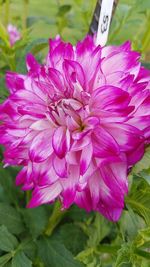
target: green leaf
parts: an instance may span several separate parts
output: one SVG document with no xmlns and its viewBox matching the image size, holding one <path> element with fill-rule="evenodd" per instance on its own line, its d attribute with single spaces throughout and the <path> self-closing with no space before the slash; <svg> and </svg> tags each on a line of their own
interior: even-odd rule
<svg viewBox="0 0 150 267">
<path fill-rule="evenodd" d="M 58 238 L 65 246 L 65 247 L 73 253 L 73 255 L 77 255 L 79 252 L 83 250 L 86 244 L 87 238 L 87 237 L 84 233 L 80 228 L 80 227 L 72 223 L 67 223 L 63 225 L 61 225 L 59 230 L 57 234 Z"/>
<path fill-rule="evenodd" d="M 18 234 L 20 234 L 24 229 L 23 223 L 19 212 L 9 205 L 2 203 L 0 203 L 0 223 L 1 225 L 5 225 L 11 233 Z"/>
<path fill-rule="evenodd" d="M 149 146 L 146 150 L 144 155 L 142 159 L 133 167 L 132 172 L 134 174 L 138 174 L 143 170 L 145 170 L 149 168 L 150 164 L 150 148 Z"/>
<path fill-rule="evenodd" d="M 94 247 L 98 245 L 109 233 L 111 229 L 110 226 L 109 222 L 100 214 L 98 212 L 95 214 L 95 218 L 94 221 L 87 229 L 87 234 L 89 235 L 89 239 L 87 243 L 89 247 Z"/>
<path fill-rule="evenodd" d="M 29 231 L 33 238 L 37 238 L 40 234 L 42 234 L 47 224 L 48 220 L 48 218 L 46 210 L 44 206 L 39 207 L 34 209 L 24 209 L 22 210 L 22 214 L 24 218 L 25 223 Z"/>
<path fill-rule="evenodd" d="M 44 262 L 45 266 L 46 267 L 83 267 L 83 265 L 81 264 L 73 258 L 72 254 L 65 248 L 65 246 L 58 241 L 54 240 L 51 240 L 47 238 L 44 238 L 39 240 L 38 245 L 39 255 L 42 261 Z"/>
<path fill-rule="evenodd" d="M 71 9 L 71 5 L 62 5 L 59 7 L 58 14 L 57 13 L 58 17 L 61 17 L 67 14 Z"/>
<path fill-rule="evenodd" d="M 120 230 L 124 238 L 124 240 L 132 241 L 136 236 L 138 232 L 139 229 L 141 229 L 145 227 L 145 223 L 143 219 L 138 215 L 135 213 L 134 213 L 132 209 L 127 210 L 129 211 L 124 210 L 120 220 L 119 219 Z"/>
<path fill-rule="evenodd" d="M 150 185 L 143 179 L 141 180 L 140 178 L 140 181 L 134 182 L 132 187 L 131 190 L 131 191 L 127 198 L 126 196 L 126 201 L 127 205 L 128 205 L 137 213 L 142 217 L 143 217 L 145 221 L 148 226 L 150 225 Z"/>
<path fill-rule="evenodd" d="M 23 252 L 20 252 L 16 253 L 12 260 L 12 267 L 32 267 L 32 263 L 26 256 Z"/>
<path fill-rule="evenodd" d="M 0 186 L 2 190 L 2 194 L 0 196 L 0 202 L 6 202 L 10 204 L 15 204 L 13 205 L 18 206 L 19 203 L 21 203 L 24 197 L 24 192 L 21 191 L 20 188 L 16 187 L 14 181 L 17 174 L 18 172 L 18 168 L 17 171 L 14 167 L 12 168 L 4 168 L 0 167 Z"/>
<path fill-rule="evenodd" d="M 80 208 L 75 205 L 71 206 L 73 207 L 69 207 L 71 208 L 69 209 L 67 214 L 68 218 L 74 221 L 87 221 L 93 214 L 92 212 L 88 213 L 83 209 Z"/>
<path fill-rule="evenodd" d="M 138 247 L 145 246 L 145 243 L 147 246 L 147 243 L 150 244 L 150 227 L 147 228 L 143 229 L 142 229 L 139 231 L 137 236 L 134 241 L 134 244 Z"/>
<path fill-rule="evenodd" d="M 146 180 L 149 185 L 150 185 L 150 167 L 149 169 L 141 171 L 139 175 Z"/>
<path fill-rule="evenodd" d="M 130 261 L 131 248 L 129 244 L 125 244 L 120 248 L 122 249 L 118 250 L 117 257 L 114 267 L 118 267 L 123 266 L 123 264 L 129 263 Z"/>
<path fill-rule="evenodd" d="M 37 250 L 36 241 L 35 243 L 32 239 L 28 238 L 24 240 L 20 243 L 20 244 L 18 248 L 24 252 L 29 259 L 34 260 L 34 259 L 36 255 Z"/>
<path fill-rule="evenodd" d="M 13 250 L 18 246 L 18 242 L 15 236 L 8 232 L 7 228 L 5 226 L 1 226 L 0 229 L 0 249 L 4 251 L 9 252 Z"/>
<path fill-rule="evenodd" d="M 12 257 L 11 253 L 8 253 L 0 257 L 0 267 L 6 266 L 5 265 Z M 15 265 L 15 267 L 16 267 L 16 266 Z"/>
</svg>

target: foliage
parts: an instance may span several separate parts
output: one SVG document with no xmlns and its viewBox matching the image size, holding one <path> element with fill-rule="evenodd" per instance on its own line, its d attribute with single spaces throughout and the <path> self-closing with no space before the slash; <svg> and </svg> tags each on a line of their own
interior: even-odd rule
<svg viewBox="0 0 150 267">
<path fill-rule="evenodd" d="M 129 194 L 126 198 L 125 208 L 120 221 L 116 224 L 109 222 L 98 213 L 86 213 L 85 211 L 74 206 L 58 220 L 58 212 L 55 206 L 56 215 L 52 212 L 53 206 L 42 206 L 38 208 L 30 210 L 25 208 L 28 200 L 30 196 L 15 187 L 15 178 L 18 171 L 17 168 L 4 168 L 0 165 L 0 267 L 98 267 L 150 267 L 150 150 L 148 147 L 143 158 L 132 170 L 129 176 L 130 190 Z M 25 57 L 28 52 L 35 54 L 39 61 L 43 61 L 47 47 L 47 38 L 52 37 L 58 33 L 62 35 L 65 40 L 75 43 L 77 39 L 81 39 L 88 31 L 89 26 L 96 1 L 74 0 L 69 1 L 65 0 L 55 1 L 44 0 L 42 6 L 40 1 L 19 1 L 17 0 L 11 1 L 11 7 L 8 0 L 2 0 L 0 6 L 1 18 L 0 31 L 0 103 L 8 96 L 4 77 L 6 70 L 17 71 L 21 73 L 25 73 Z M 112 22 L 109 40 L 110 43 L 119 44 L 130 38 L 133 42 L 133 47 L 141 51 L 146 65 L 149 66 L 150 52 L 150 4 L 149 0 L 120 0 L 117 10 Z M 9 20 L 18 25 L 22 30 L 22 38 L 11 48 L 9 44 L 6 26 Z M 0 158 L 2 159 L 2 150 L 1 148 Z M 46 230 L 50 224 L 50 231 Z M 48 237 L 47 232 L 52 233 Z M 48 219 L 51 215 L 51 221 Z"/>
</svg>

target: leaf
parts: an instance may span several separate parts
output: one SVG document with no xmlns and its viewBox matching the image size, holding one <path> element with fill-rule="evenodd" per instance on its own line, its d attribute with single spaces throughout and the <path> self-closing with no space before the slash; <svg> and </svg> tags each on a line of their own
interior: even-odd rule
<svg viewBox="0 0 150 267">
<path fill-rule="evenodd" d="M 2 191 L 2 193 L 0 197 L 0 202 L 6 202 L 12 204 L 13 204 L 16 206 L 18 206 L 18 203 L 21 203 L 23 198 L 24 198 L 24 192 L 22 192 L 19 188 L 15 186 L 14 180 L 18 172 L 18 168 L 17 171 L 14 167 L 12 168 L 4 168 L 0 167 L 0 184 Z"/>
<path fill-rule="evenodd" d="M 40 20 L 45 22 L 49 24 L 53 24 L 54 26 L 55 21 L 53 18 L 52 20 L 50 16 L 50 18 L 43 16 L 28 16 L 27 21 L 27 27 L 30 27 L 34 24 L 39 22 Z"/>
<path fill-rule="evenodd" d="M 20 243 L 19 248 L 19 250 L 22 250 L 26 255 L 29 259 L 34 260 L 35 256 L 36 256 L 37 248 L 36 244 L 32 239 L 28 238 L 24 240 Z"/>
<path fill-rule="evenodd" d="M 63 225 L 61 225 L 59 230 L 57 234 L 58 238 L 58 241 L 60 238 L 60 240 L 65 246 L 65 247 L 73 253 L 73 255 L 77 255 L 79 252 L 83 250 L 86 244 L 87 238 L 87 237 L 81 229 L 76 225 L 72 223 L 67 223 Z"/>
<path fill-rule="evenodd" d="M 45 265 L 45 267 L 83 267 L 83 265 L 81 264 L 73 258 L 72 254 L 65 248 L 65 246 L 58 241 L 49 239 L 47 238 L 43 238 L 39 240 L 38 245 L 39 256 L 44 263 Z"/>
<path fill-rule="evenodd" d="M 134 174 L 138 174 L 143 170 L 145 170 L 149 168 L 150 166 L 150 148 L 149 146 L 146 150 L 144 155 L 142 159 L 136 164 L 135 165 L 132 169 L 132 173 Z"/>
<path fill-rule="evenodd" d="M 61 17 L 67 14 L 71 9 L 71 5 L 61 5 L 58 10 L 57 16 L 60 17 Z"/>
<path fill-rule="evenodd" d="M 0 203 L 0 225 L 5 225 L 11 233 L 16 234 L 20 234 L 24 229 L 23 223 L 19 212 L 9 205 L 2 203 Z"/>
<path fill-rule="evenodd" d="M 6 266 L 5 265 L 12 257 L 11 253 L 8 253 L 0 257 L 0 267 Z"/>
<path fill-rule="evenodd" d="M 146 180 L 149 185 L 150 185 L 150 167 L 149 169 L 141 171 L 139 175 L 144 179 Z"/>
<path fill-rule="evenodd" d="M 7 252 L 13 251 L 18 245 L 18 242 L 15 236 L 8 232 L 7 228 L 5 226 L 1 226 L 0 229 L 0 249 Z"/>
<path fill-rule="evenodd" d="M 46 210 L 44 206 L 39 207 L 34 209 L 24 209 L 22 210 L 22 214 L 24 218 L 25 223 L 29 231 L 33 238 L 37 238 L 44 230 L 47 224 L 48 220 L 48 218 Z"/>
<path fill-rule="evenodd" d="M 74 221 L 87 221 L 93 214 L 92 212 L 88 213 L 83 209 L 82 209 L 75 205 L 71 206 L 73 207 L 69 207 L 71 208 L 69 209 L 67 214 L 68 218 Z"/>
<path fill-rule="evenodd" d="M 146 242 L 146 244 L 149 243 L 150 245 L 150 227 L 147 228 L 139 230 L 138 234 L 134 241 L 134 243 L 137 247 L 141 247 L 142 245 L 142 248 L 145 244 Z"/>
<path fill-rule="evenodd" d="M 147 225 L 150 225 L 150 186 L 144 179 L 140 179 L 140 181 L 134 182 L 132 187 L 131 190 L 130 194 L 126 197 L 126 204 L 130 206 L 134 211 L 142 217 L 143 217 Z"/>
<path fill-rule="evenodd" d="M 32 263 L 26 256 L 23 252 L 17 252 L 13 258 L 12 261 L 12 267 L 32 267 Z"/>
<path fill-rule="evenodd" d="M 95 215 L 95 219 L 93 223 L 88 227 L 87 231 L 89 238 L 88 242 L 87 243 L 89 247 L 93 247 L 98 245 L 109 233 L 111 229 L 110 226 L 109 222 L 100 214 L 97 212 Z"/>
<path fill-rule="evenodd" d="M 132 209 L 128 208 L 128 211 L 124 210 L 122 215 L 121 218 L 118 223 L 119 223 L 120 227 L 120 231 L 122 234 L 124 238 L 124 240 L 131 241 L 135 238 L 137 234 L 139 229 L 141 229 L 145 227 L 145 223 L 143 219 L 138 215 L 135 213 L 134 213 Z"/>
<path fill-rule="evenodd" d="M 138 6 L 140 10 L 145 10 L 150 9 L 150 1 L 148 0 L 146 0 L 142 1 L 144 0 L 139 0 Z"/>
<path fill-rule="evenodd" d="M 120 248 L 122 249 L 118 250 L 116 262 L 115 261 L 114 267 L 119 267 L 123 265 L 121 264 L 129 263 L 130 261 L 130 255 L 131 253 L 130 248 L 131 250 L 130 245 L 126 244 L 125 244 Z"/>
</svg>

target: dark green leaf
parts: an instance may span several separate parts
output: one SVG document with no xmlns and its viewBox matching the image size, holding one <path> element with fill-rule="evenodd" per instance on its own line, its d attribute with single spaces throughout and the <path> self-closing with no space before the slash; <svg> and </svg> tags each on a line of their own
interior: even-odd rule
<svg viewBox="0 0 150 267">
<path fill-rule="evenodd" d="M 28 238 L 30 239 L 26 239 L 21 242 L 23 243 L 20 243 L 19 248 L 19 250 L 22 250 L 26 255 L 29 259 L 34 260 L 36 253 L 37 249 L 36 242 L 35 243 L 32 239 Z"/>
<path fill-rule="evenodd" d="M 18 242 L 15 236 L 8 232 L 7 228 L 5 226 L 1 226 L 0 229 L 0 249 L 4 251 L 9 252 L 13 250 L 17 247 L 18 243 Z"/>
<path fill-rule="evenodd" d="M 61 226 L 60 229 L 57 233 L 60 240 L 65 246 L 65 247 L 73 253 L 73 255 L 77 255 L 79 252 L 83 250 L 86 244 L 87 238 L 87 237 L 81 229 L 76 225 L 72 223 L 68 224 L 68 223 Z"/>
<path fill-rule="evenodd" d="M 38 245 L 39 251 L 39 255 L 42 261 L 44 262 L 45 266 L 46 267 L 83 267 L 83 265 L 81 264 L 73 258 L 72 254 L 65 248 L 65 246 L 58 241 L 47 239 L 49 238 L 44 238 L 40 240 L 39 239 Z"/>
<path fill-rule="evenodd" d="M 12 267 L 32 267 L 32 263 L 26 256 L 23 252 L 17 252 L 13 258 L 12 261 Z"/>
<path fill-rule="evenodd" d="M 30 233 L 33 237 L 34 238 L 38 237 L 44 230 L 48 221 L 48 218 L 46 210 L 44 206 L 39 207 L 34 209 L 24 209 L 22 210 L 22 214 L 24 218 L 25 223 L 27 227 L 28 228 Z"/>
<path fill-rule="evenodd" d="M 1 225 L 5 225 L 11 233 L 17 234 L 21 233 L 24 229 L 23 222 L 22 224 L 22 219 L 18 211 L 14 208 L 9 205 L 2 203 L 0 203 L 0 223 Z"/>
</svg>

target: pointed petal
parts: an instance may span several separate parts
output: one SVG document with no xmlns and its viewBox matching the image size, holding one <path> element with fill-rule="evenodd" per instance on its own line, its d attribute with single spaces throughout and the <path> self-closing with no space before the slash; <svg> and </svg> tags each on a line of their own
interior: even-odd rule
<svg viewBox="0 0 150 267">
<path fill-rule="evenodd" d="M 70 135 L 69 131 L 64 128 L 66 127 L 61 126 L 59 127 L 55 130 L 55 131 L 53 135 L 52 142 L 53 147 L 56 154 L 59 158 L 63 158 L 69 150 L 70 146 Z"/>
<path fill-rule="evenodd" d="M 62 178 L 68 177 L 67 176 L 67 164 L 65 158 L 61 159 L 56 156 L 54 156 L 53 162 L 53 166 L 57 175 Z"/>
<path fill-rule="evenodd" d="M 48 203 L 54 200 L 58 197 L 62 190 L 62 186 L 60 185 L 59 181 L 58 181 L 53 184 L 49 186 L 42 186 L 44 187 L 37 186 L 34 190 L 32 194 L 32 197 L 27 207 L 30 208 L 34 208 L 43 204 Z"/>
<path fill-rule="evenodd" d="M 84 175 L 88 168 L 90 164 L 92 158 L 93 152 L 93 147 L 91 142 L 89 145 L 84 148 L 83 149 L 81 153 L 80 164 L 80 174 L 83 175 Z"/>
<path fill-rule="evenodd" d="M 31 161 L 38 162 L 44 161 L 46 159 L 52 154 L 53 150 L 52 143 L 51 139 L 52 135 L 51 131 L 47 130 L 45 130 L 36 135 L 36 136 L 33 140 L 29 150 L 29 154 Z"/>
</svg>

